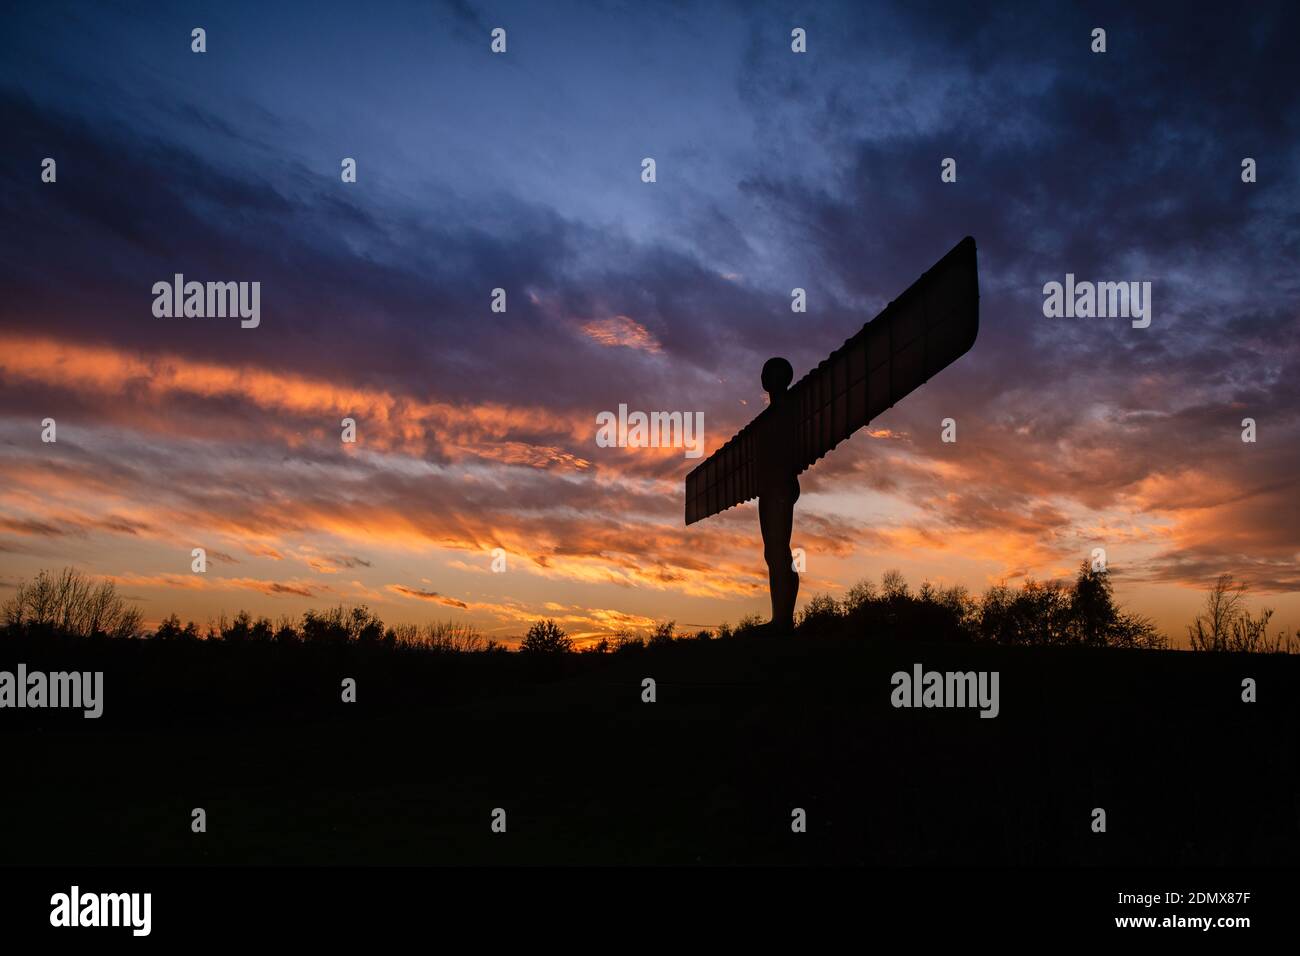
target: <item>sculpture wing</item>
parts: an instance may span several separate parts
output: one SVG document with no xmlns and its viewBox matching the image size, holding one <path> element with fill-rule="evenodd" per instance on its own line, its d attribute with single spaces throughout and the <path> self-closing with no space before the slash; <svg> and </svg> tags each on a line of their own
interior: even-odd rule
<svg viewBox="0 0 1300 956">
<path fill-rule="evenodd" d="M 800 406 L 800 468 L 801 472 L 859 429 L 965 354 L 974 344 L 978 331 L 978 284 L 975 240 L 967 236 L 870 322 L 791 388 Z"/>
<path fill-rule="evenodd" d="M 791 388 L 791 399 L 798 402 L 798 459 L 800 473 L 858 430 L 971 349 L 978 334 L 978 285 L 976 247 L 973 237 L 966 237 L 859 331 Z M 755 431 L 762 413 L 686 477 L 686 524 L 695 522 L 757 496 L 757 484 L 754 466 Z"/>
<path fill-rule="evenodd" d="M 686 524 L 690 524 L 756 497 L 758 492 L 755 455 L 758 425 L 764 416 L 762 413 L 746 425 L 731 439 L 686 476 Z"/>
</svg>

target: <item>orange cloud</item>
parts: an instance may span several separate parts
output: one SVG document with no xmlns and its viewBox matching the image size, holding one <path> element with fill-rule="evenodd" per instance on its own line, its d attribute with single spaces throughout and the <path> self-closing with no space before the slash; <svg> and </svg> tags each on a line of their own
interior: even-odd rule
<svg viewBox="0 0 1300 956">
<path fill-rule="evenodd" d="M 583 469 L 589 463 L 562 450 L 526 440 L 525 435 L 557 435 L 576 442 L 590 443 L 595 432 L 585 416 L 567 422 L 543 408 L 492 403 L 427 402 L 381 390 L 349 387 L 325 380 L 249 366 L 234 366 L 164 354 L 147 355 L 104 346 L 71 344 L 48 338 L 0 333 L 0 373 L 15 384 L 52 386 L 84 396 L 161 407 L 184 397 L 242 402 L 272 416 L 264 424 L 268 430 L 279 428 L 281 437 L 302 443 L 301 429 L 282 424 L 289 417 L 330 421 L 328 428 L 316 426 L 320 438 L 345 417 L 355 418 L 364 448 L 422 453 L 432 448 L 453 460 L 482 459 L 544 467 L 555 465 Z M 170 427 L 165 417 L 150 419 L 138 415 L 133 425 L 166 432 Z M 123 383 L 130 385 L 124 397 Z"/>
<path fill-rule="evenodd" d="M 437 592 L 423 590 L 396 584 L 390 584 L 386 586 L 386 590 L 405 598 L 433 602 L 461 609 L 468 609 L 469 605 L 462 601 L 442 595 Z"/>
<path fill-rule="evenodd" d="M 624 315 L 618 315 L 611 318 L 586 322 L 580 326 L 582 333 L 602 346 L 611 347 L 621 346 L 656 354 L 662 353 L 662 347 L 655 337 L 643 325 Z"/>
</svg>

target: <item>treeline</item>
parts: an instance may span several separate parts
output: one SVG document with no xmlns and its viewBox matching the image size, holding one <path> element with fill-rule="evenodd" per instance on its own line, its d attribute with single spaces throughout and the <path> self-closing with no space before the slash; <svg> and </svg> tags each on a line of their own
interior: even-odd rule
<svg viewBox="0 0 1300 956">
<path fill-rule="evenodd" d="M 1002 584 L 990 588 L 978 599 L 960 586 L 939 588 L 926 581 L 914 592 L 898 570 L 885 571 L 879 583 L 865 579 L 852 587 L 840 601 L 827 594 L 814 595 L 797 616 L 796 634 L 812 636 L 877 637 L 1020 646 L 1071 646 L 1105 648 L 1168 649 L 1171 641 L 1147 618 L 1125 611 L 1115 602 L 1109 569 L 1096 569 L 1084 561 L 1073 582 L 1025 580 L 1017 590 Z M 1300 632 L 1266 635 L 1271 609 L 1253 615 L 1245 605 L 1246 586 L 1223 574 L 1207 594 L 1205 609 L 1187 629 L 1192 650 L 1273 653 L 1300 653 Z M 577 649 L 574 640 L 553 620 L 538 621 L 529 629 L 518 650 L 538 655 L 578 652 L 589 654 L 632 653 L 686 642 L 758 637 L 770 632 L 757 616 L 744 618 L 738 624 L 678 633 L 674 621 L 658 622 L 647 635 L 624 631 Z"/>
<path fill-rule="evenodd" d="M 68 568 L 56 573 L 41 571 L 32 582 L 18 585 L 15 596 L 0 607 L 0 626 L 9 633 L 61 635 L 84 638 L 132 638 L 165 641 L 220 641 L 234 643 L 312 644 L 330 646 L 357 645 L 462 653 L 506 651 L 506 645 L 486 638 L 471 624 L 451 621 L 388 626 L 365 606 L 348 608 L 340 605 L 323 611 L 307 610 L 300 618 L 284 615 L 274 622 L 265 616 L 255 617 L 242 610 L 231 619 L 224 615 L 202 627 L 192 620 L 183 624 L 174 612 L 151 633 L 143 627 L 143 613 L 120 595 L 112 581 L 96 583 L 74 569 Z"/>
<path fill-rule="evenodd" d="M 914 592 L 898 571 L 886 571 L 878 583 L 863 579 L 838 600 L 822 593 L 810 598 L 795 622 L 797 635 L 889 638 L 1008 645 L 1165 649 L 1170 643 L 1147 618 L 1126 612 L 1115 603 L 1109 573 L 1084 563 L 1073 582 L 1027 580 L 1017 589 L 998 584 L 977 598 L 961 587 L 938 588 L 926 581 Z M 41 571 L 33 582 L 19 585 L 14 597 L 0 607 L 0 624 L 9 634 L 41 634 L 176 641 L 367 647 L 446 653 L 501 653 L 510 649 L 505 643 L 485 638 L 472 624 L 452 621 L 388 625 L 365 606 L 308 610 L 299 617 L 285 615 L 276 620 L 243 612 L 200 625 L 171 614 L 151 633 L 142 628 L 142 613 L 119 594 L 112 582 L 95 583 L 72 568 L 56 573 Z M 1207 594 L 1205 609 L 1187 629 L 1192 650 L 1267 653 L 1300 653 L 1300 632 L 1267 634 L 1271 609 L 1254 614 L 1245 605 L 1246 586 L 1223 574 Z M 686 642 L 760 637 L 770 632 L 758 617 L 747 617 L 736 624 L 679 633 L 674 621 L 658 622 L 645 634 L 623 631 L 581 647 L 555 620 L 535 621 L 517 647 L 525 655 L 632 653 Z"/>
<path fill-rule="evenodd" d="M 903 638 L 924 635 L 936 640 L 1030 646 L 1069 646 L 1156 649 L 1169 649 L 1170 641 L 1146 617 L 1126 612 L 1115 603 L 1109 570 L 1097 570 L 1084 561 L 1073 582 L 1027 580 L 1017 589 L 998 584 L 976 599 L 961 587 L 938 588 L 926 582 L 914 593 L 898 571 L 885 572 L 878 587 L 866 579 L 853 587 L 840 602 L 827 595 L 817 595 L 804 606 L 798 621 L 799 630 L 825 633 L 862 632 Z M 1245 603 L 1247 586 L 1224 573 L 1208 591 L 1203 610 L 1187 628 L 1191 650 L 1257 653 L 1300 653 L 1300 632 L 1267 634 L 1267 627 L 1273 612 L 1267 608 L 1253 615 Z"/>
<path fill-rule="evenodd" d="M 841 602 L 825 595 L 816 595 L 804 608 L 797 623 L 801 629 L 822 632 L 857 630 L 900 637 L 923 636 L 931 640 L 1029 646 L 1067 646 L 1162 649 L 1170 643 L 1147 618 L 1124 611 L 1115 603 L 1109 570 L 1099 570 L 1084 562 L 1073 582 L 1026 580 L 1017 590 L 1001 584 L 990 588 L 978 599 L 961 586 L 939 588 L 925 581 L 914 593 L 898 571 L 886 571 L 878 587 L 867 579 L 854 586 Z"/>
<path fill-rule="evenodd" d="M 495 640 L 487 639 L 471 624 L 452 621 L 429 622 L 421 625 L 403 624 L 385 626 L 384 622 L 364 605 L 348 608 L 340 605 L 323 611 L 308 610 L 299 619 L 284 614 L 274 623 L 267 617 L 254 617 L 241 610 L 232 620 L 222 615 L 202 631 L 193 620 L 183 625 L 175 614 L 164 620 L 150 637 L 156 641 L 219 640 L 229 643 L 311 644 L 321 646 L 342 646 L 351 645 L 421 650 L 446 653 L 505 652 L 507 646 Z"/>
<path fill-rule="evenodd" d="M 1115 602 L 1108 571 L 1094 569 L 1085 562 L 1073 583 L 1025 581 L 1018 590 L 999 584 L 975 599 L 963 586 L 939 588 L 926 581 L 914 592 L 898 570 L 885 571 L 879 583 L 866 579 L 855 584 L 840 601 L 825 593 L 812 596 L 796 618 L 796 634 L 824 636 L 866 636 L 934 641 L 1032 646 L 1073 646 L 1162 649 L 1170 644 L 1148 619 L 1122 610 Z M 767 629 L 757 617 L 743 619 L 734 627 L 724 623 L 712 633 L 703 631 L 677 637 L 672 622 L 657 627 L 648 639 L 623 635 L 588 650 L 628 651 L 684 639 L 731 638 L 765 633 Z"/>
</svg>

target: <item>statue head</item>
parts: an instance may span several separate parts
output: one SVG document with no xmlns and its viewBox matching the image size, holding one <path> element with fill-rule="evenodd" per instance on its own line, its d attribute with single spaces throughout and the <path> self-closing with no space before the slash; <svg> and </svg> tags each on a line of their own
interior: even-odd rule
<svg viewBox="0 0 1300 956">
<path fill-rule="evenodd" d="M 785 358 L 775 357 L 770 359 L 764 364 L 761 375 L 762 388 L 773 398 L 780 394 L 785 392 L 792 382 L 794 377 L 793 367 Z"/>
</svg>

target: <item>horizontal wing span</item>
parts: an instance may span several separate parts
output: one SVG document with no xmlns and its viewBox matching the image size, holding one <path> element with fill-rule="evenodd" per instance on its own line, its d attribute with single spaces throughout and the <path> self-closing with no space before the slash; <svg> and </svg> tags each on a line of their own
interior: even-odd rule
<svg viewBox="0 0 1300 956">
<path fill-rule="evenodd" d="M 792 387 L 790 399 L 798 403 L 797 452 L 799 471 L 804 470 L 858 430 L 971 349 L 978 334 L 978 284 L 975 240 L 967 236 L 871 321 Z M 693 523 L 757 496 L 755 466 L 756 433 L 763 423 L 765 410 L 686 477 L 686 524 Z"/>
</svg>

